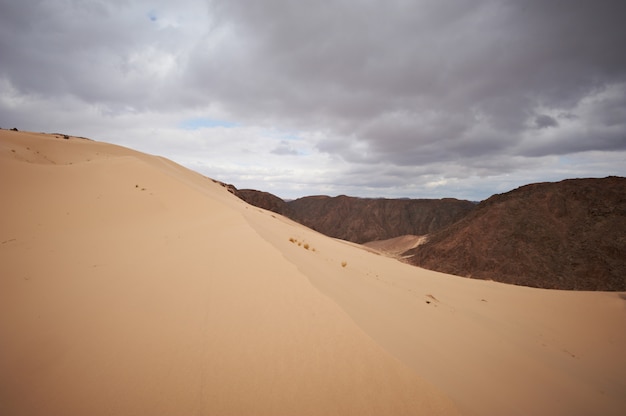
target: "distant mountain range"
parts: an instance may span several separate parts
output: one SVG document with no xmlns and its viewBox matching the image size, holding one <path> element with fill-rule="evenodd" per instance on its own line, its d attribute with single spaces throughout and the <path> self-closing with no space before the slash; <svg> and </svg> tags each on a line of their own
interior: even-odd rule
<svg viewBox="0 0 626 416">
<path fill-rule="evenodd" d="M 449 198 L 443 199 L 369 199 L 344 196 L 331 197 L 327 196 L 309 196 L 290 201 L 285 201 L 274 195 L 254 190 L 235 190 L 235 194 L 250 204 L 276 212 L 329 236 L 357 243 L 363 243 L 376 240 L 382 240 L 409 234 L 422 235 L 434 232 L 461 219 L 476 207 L 472 202 Z"/>
<path fill-rule="evenodd" d="M 239 190 L 229 185 L 231 191 L 250 204 L 279 213 L 326 235 L 358 243 L 389 239 L 405 235 L 427 235 L 426 242 L 403 253 L 405 261 L 421 267 L 462 276 L 543 288 L 626 291 L 626 178 L 608 177 L 601 179 L 572 179 L 554 183 L 540 183 L 527 185 L 506 193 L 495 195 L 480 203 L 454 199 L 369 199 L 344 196 L 312 196 L 286 201 L 270 193 L 253 190 Z"/>
</svg>

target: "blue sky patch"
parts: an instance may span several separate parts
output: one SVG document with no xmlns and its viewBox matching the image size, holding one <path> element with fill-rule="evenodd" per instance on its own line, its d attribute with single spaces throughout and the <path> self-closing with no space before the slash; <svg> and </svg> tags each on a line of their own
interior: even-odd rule
<svg viewBox="0 0 626 416">
<path fill-rule="evenodd" d="M 191 119 L 183 120 L 178 126 L 183 129 L 188 130 L 195 130 L 203 128 L 214 128 L 218 127 L 231 128 L 239 125 L 236 123 L 223 120 L 219 120 L 208 118 L 193 118 Z"/>
</svg>

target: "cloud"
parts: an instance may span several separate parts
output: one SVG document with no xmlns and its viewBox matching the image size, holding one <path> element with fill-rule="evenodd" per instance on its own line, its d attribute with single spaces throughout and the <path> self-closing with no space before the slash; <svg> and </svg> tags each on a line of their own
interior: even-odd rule
<svg viewBox="0 0 626 416">
<path fill-rule="evenodd" d="M 297 155 L 300 153 L 292 147 L 287 141 L 282 141 L 270 152 L 277 155 Z"/>
<path fill-rule="evenodd" d="M 196 117 L 183 120 L 179 123 L 179 127 L 189 130 L 194 130 L 203 128 L 207 128 L 224 127 L 229 128 L 234 127 L 238 124 L 228 121 L 224 120 L 219 120 L 208 118 L 200 117 Z"/>
<path fill-rule="evenodd" d="M 544 114 L 540 114 L 542 115 L 538 115 L 535 119 L 535 123 L 537 127 L 538 128 L 543 129 L 541 128 L 557 127 L 559 124 L 557 120 L 551 116 Z"/>
<path fill-rule="evenodd" d="M 626 12 L 623 1 L 500 1 L 376 0 L 311 2 L 219 0 L 144 1 L 70 2 L 58 0 L 0 1 L 0 124 L 40 130 L 68 131 L 103 140 L 115 140 L 182 161 L 209 174 L 227 175 L 229 180 L 292 197 L 298 192 L 367 195 L 395 193 L 400 196 L 456 196 L 456 191 L 478 200 L 507 185 L 575 176 L 612 174 L 626 175 L 626 168 L 614 161 L 626 155 L 626 55 L 621 53 L 626 37 L 621 18 Z M 598 164 L 561 167 L 560 157 L 570 157 L 585 163 L 602 155 L 611 163 L 598 170 Z M 149 138 L 164 134 L 177 138 L 154 142 Z"/>
</svg>

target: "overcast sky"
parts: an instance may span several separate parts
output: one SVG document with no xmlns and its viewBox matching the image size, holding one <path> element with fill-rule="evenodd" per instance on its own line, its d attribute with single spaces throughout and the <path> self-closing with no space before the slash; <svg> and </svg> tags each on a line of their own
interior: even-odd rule
<svg viewBox="0 0 626 416">
<path fill-rule="evenodd" d="M 527 183 L 578 177 L 626 176 L 626 2 L 597 0 L 333 0 L 327 1 L 245 0 L 0 0 L 0 127 L 71 134 L 122 145 L 169 158 L 213 178 L 244 188 L 256 188 L 287 198 L 316 194 L 390 197 L 482 199 Z"/>
</svg>

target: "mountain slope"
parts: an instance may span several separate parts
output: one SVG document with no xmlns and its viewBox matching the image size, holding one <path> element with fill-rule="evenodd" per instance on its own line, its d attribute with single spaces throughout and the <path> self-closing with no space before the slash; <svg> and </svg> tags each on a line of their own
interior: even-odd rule
<svg viewBox="0 0 626 416">
<path fill-rule="evenodd" d="M 252 190 L 237 190 L 235 194 L 249 203 L 284 215 L 306 226 L 329 236 L 357 243 L 361 243 L 392 238 L 410 234 L 415 235 L 428 234 L 455 222 L 472 210 L 476 206 L 471 202 L 451 198 L 441 199 L 374 199 L 343 196 L 332 197 L 326 196 L 309 196 L 287 202 L 269 193 Z"/>
<path fill-rule="evenodd" d="M 238 189 L 231 185 L 225 185 L 232 189 L 233 194 L 250 204 L 285 216 L 290 217 L 291 211 L 287 202 L 277 196 L 267 192 L 249 189 Z"/>
<path fill-rule="evenodd" d="M 586 290 L 626 290 L 626 178 L 609 177 L 602 179 L 575 179 L 554 183 L 531 184 L 503 194 L 493 196 L 479 204 L 477 208 L 459 222 L 431 235 L 426 243 L 405 253 L 411 263 L 422 267 L 458 275 L 535 287 Z"/>
</svg>

